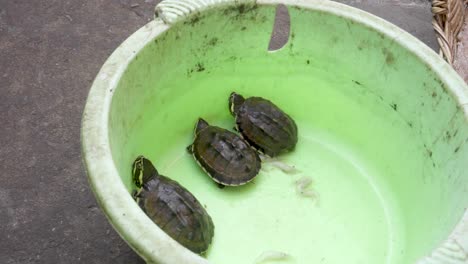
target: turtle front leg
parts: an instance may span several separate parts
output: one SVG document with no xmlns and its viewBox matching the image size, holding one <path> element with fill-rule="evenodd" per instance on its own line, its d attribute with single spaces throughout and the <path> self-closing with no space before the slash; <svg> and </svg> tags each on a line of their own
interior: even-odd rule
<svg viewBox="0 0 468 264">
<path fill-rule="evenodd" d="M 137 190 L 133 190 L 131 194 L 134 200 L 136 200 L 138 197 L 138 191 Z"/>
<path fill-rule="evenodd" d="M 193 144 L 190 144 L 190 145 L 186 147 L 186 149 L 189 154 L 193 154 Z"/>
<path fill-rule="evenodd" d="M 233 129 L 234 129 L 234 131 L 241 133 L 240 128 L 239 130 L 239 125 L 236 120 L 236 123 Z"/>
</svg>

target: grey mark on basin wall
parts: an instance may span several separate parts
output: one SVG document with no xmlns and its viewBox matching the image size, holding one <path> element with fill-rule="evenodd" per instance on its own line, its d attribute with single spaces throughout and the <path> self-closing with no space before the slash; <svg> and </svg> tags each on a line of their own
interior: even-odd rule
<svg viewBox="0 0 468 264">
<path fill-rule="evenodd" d="M 271 37 L 268 48 L 268 51 L 275 51 L 280 49 L 286 45 L 289 39 L 290 35 L 290 18 L 289 14 L 288 9 L 285 5 L 279 4 L 276 9 L 276 13 L 274 23 Z"/>
</svg>

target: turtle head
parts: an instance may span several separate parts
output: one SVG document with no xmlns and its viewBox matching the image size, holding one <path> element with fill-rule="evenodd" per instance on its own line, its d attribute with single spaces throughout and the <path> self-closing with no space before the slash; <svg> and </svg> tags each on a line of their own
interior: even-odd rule
<svg viewBox="0 0 468 264">
<path fill-rule="evenodd" d="M 238 110 L 245 100 L 244 97 L 234 92 L 232 92 L 229 98 L 229 109 L 232 115 L 235 116 L 238 111 Z"/>
<path fill-rule="evenodd" d="M 195 134 L 197 134 L 202 130 L 209 126 L 208 122 L 201 118 L 199 118 L 195 126 Z"/>
<path fill-rule="evenodd" d="M 144 183 L 148 182 L 153 176 L 155 176 L 159 175 L 159 174 L 156 169 L 151 162 L 143 156 L 138 156 L 134 162 L 133 165 L 132 171 L 132 175 L 133 181 L 138 188 L 142 187 Z"/>
</svg>

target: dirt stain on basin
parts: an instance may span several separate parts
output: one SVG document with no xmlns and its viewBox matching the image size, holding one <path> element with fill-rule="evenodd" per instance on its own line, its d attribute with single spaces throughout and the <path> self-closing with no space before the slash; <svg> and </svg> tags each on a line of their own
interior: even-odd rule
<svg viewBox="0 0 468 264">
<path fill-rule="evenodd" d="M 385 63 L 390 66 L 392 66 L 395 62 L 395 57 L 393 53 L 388 49 L 387 48 L 383 48 L 382 51 L 385 57 Z"/>
</svg>

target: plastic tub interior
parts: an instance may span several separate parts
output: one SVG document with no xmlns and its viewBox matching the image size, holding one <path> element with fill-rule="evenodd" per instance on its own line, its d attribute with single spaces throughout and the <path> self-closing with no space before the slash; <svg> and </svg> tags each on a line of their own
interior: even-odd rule
<svg viewBox="0 0 468 264">
<path fill-rule="evenodd" d="M 383 263 L 390 264 L 413 263 L 427 255 L 447 238 L 461 218 L 468 203 L 468 156 L 467 87 L 453 70 L 425 45 L 393 25 L 364 12 L 339 4 L 323 1 L 287 1 L 291 27 L 288 43 L 277 51 L 267 51 L 273 27 L 277 1 L 235 5 L 227 3 L 199 12 L 173 23 L 166 23 L 159 19 L 153 20 L 131 36 L 113 53 L 96 78 L 90 93 L 83 120 L 83 152 L 91 185 L 102 208 L 117 231 L 146 261 L 153 263 L 218 263 L 227 264 L 252 263 L 264 251 L 282 251 L 292 256 L 280 263 Z M 282 161 L 295 166 L 298 173 L 289 175 L 267 164 L 253 182 L 244 186 L 220 189 L 198 166 L 185 149 L 193 140 L 193 129 L 197 118 L 202 117 L 211 124 L 232 130 L 235 121 L 228 111 L 228 98 L 232 90 L 246 96 L 261 96 L 271 100 L 294 118 L 298 126 L 299 140 L 295 151 L 280 157 Z M 147 156 L 162 174 L 176 180 L 188 189 L 205 205 L 215 224 L 215 237 L 207 255 L 200 257 L 190 252 L 163 233 L 139 208 L 132 198 L 131 163 L 140 154 Z M 295 181 L 304 176 L 314 179 L 311 188 L 318 194 L 316 199 L 302 197 L 295 192 Z"/>
</svg>

